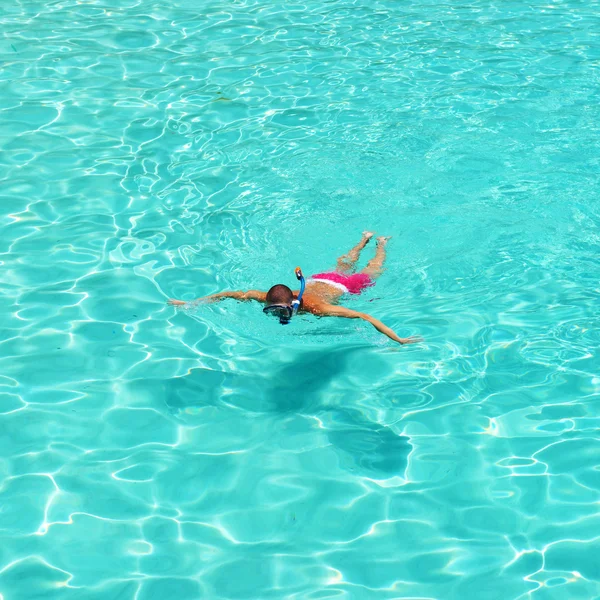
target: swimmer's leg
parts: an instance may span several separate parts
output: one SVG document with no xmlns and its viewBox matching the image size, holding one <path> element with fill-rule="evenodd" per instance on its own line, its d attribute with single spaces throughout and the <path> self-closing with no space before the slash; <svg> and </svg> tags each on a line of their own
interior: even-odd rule
<svg viewBox="0 0 600 600">
<path fill-rule="evenodd" d="M 373 280 L 377 279 L 383 272 L 383 264 L 386 258 L 386 245 L 390 238 L 382 236 L 377 238 L 377 247 L 375 257 L 369 261 L 366 267 L 360 272 L 369 275 Z"/>
<path fill-rule="evenodd" d="M 361 241 L 357 244 L 346 254 L 338 258 L 336 270 L 341 273 L 347 273 L 353 269 L 359 258 L 360 252 L 370 240 L 374 233 L 366 230 L 362 235 Z"/>
</svg>

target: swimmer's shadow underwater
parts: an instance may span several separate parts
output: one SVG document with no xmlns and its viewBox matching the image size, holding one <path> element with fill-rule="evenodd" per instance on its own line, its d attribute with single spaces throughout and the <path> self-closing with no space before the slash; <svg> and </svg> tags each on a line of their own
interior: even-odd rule
<svg viewBox="0 0 600 600">
<path fill-rule="evenodd" d="M 327 425 L 324 429 L 331 444 L 342 453 L 341 459 L 345 467 L 351 470 L 357 469 L 374 478 L 404 477 L 409 455 L 412 448 L 408 437 L 396 434 L 390 428 L 368 420 L 359 409 L 331 404 L 327 399 L 332 397 L 331 391 L 326 396 L 326 392 L 336 380 L 341 380 L 348 371 L 349 358 L 365 350 L 359 347 L 354 349 L 344 348 L 325 352 L 321 350 L 305 352 L 294 357 L 294 361 L 272 371 L 266 376 L 257 376 L 213 371 L 201 368 L 193 369 L 184 377 L 173 378 L 153 388 L 172 411 L 177 413 L 191 407 L 218 406 L 224 403 L 254 412 L 309 415 L 317 417 Z"/>
</svg>

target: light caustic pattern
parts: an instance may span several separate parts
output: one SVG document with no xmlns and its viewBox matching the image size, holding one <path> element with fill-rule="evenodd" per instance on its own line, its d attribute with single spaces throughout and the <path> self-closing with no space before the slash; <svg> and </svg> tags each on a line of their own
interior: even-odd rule
<svg viewBox="0 0 600 600">
<path fill-rule="evenodd" d="M 0 298 L 0 596 L 2 600 L 59 599 L 398 599 L 402 598 L 567 600 L 600 596 L 599 282 L 599 72 L 598 3 L 570 0 L 547 3 L 365 2 L 342 0 L 290 3 L 100 0 L 7 2 L 1 9 Z M 257 306 L 228 302 L 181 312 L 165 305 L 169 297 L 189 299 L 223 289 L 265 289 L 277 281 L 293 285 L 296 264 L 308 274 L 330 268 L 367 228 L 392 237 L 384 277 L 348 305 L 379 317 L 401 335 L 422 335 L 425 343 L 399 348 L 362 323 L 299 316 L 285 328 L 265 318 Z"/>
</svg>

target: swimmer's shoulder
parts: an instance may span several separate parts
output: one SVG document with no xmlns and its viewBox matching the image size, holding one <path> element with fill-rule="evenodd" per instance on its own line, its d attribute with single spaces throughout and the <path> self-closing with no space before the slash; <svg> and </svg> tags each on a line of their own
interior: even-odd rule
<svg viewBox="0 0 600 600">
<path fill-rule="evenodd" d="M 322 314 L 327 311 L 327 309 L 330 305 L 330 303 L 324 300 L 318 295 L 305 292 L 302 298 L 301 310 L 305 312 L 309 312 L 315 314 Z"/>
</svg>

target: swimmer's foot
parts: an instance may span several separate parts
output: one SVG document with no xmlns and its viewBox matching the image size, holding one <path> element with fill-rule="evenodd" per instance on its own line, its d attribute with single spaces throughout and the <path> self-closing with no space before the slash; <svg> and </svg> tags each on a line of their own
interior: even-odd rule
<svg viewBox="0 0 600 600">
<path fill-rule="evenodd" d="M 391 236 L 381 236 L 377 237 L 377 244 L 384 247 L 391 238 Z"/>
<path fill-rule="evenodd" d="M 365 242 L 365 243 L 367 242 L 373 237 L 374 233 L 375 232 L 369 231 L 364 231 L 362 234 L 363 239 Z"/>
</svg>

